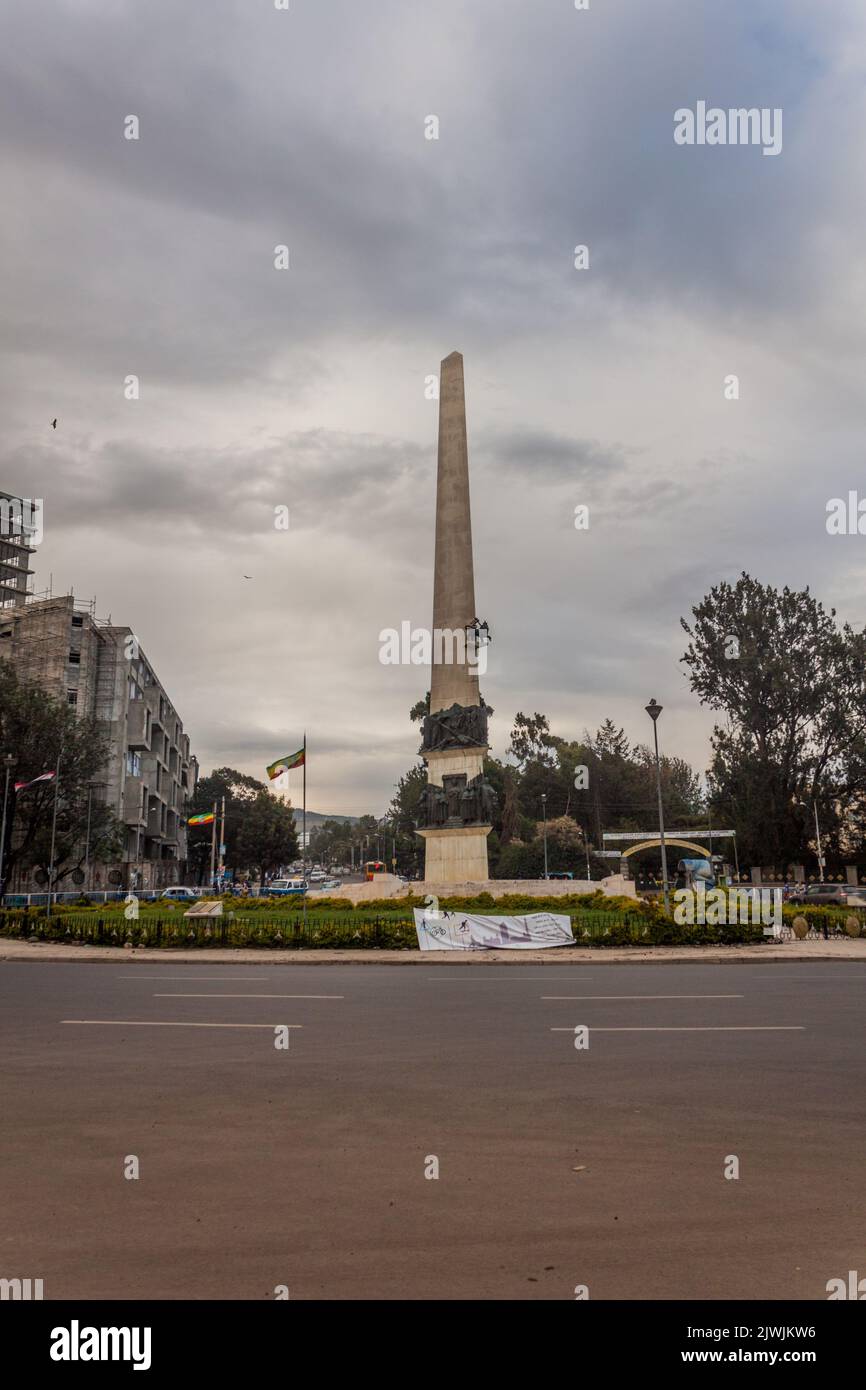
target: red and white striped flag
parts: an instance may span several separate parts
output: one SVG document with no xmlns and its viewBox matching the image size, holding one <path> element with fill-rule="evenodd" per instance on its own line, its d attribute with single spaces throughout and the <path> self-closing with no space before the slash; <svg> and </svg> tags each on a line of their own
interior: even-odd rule
<svg viewBox="0 0 866 1390">
<path fill-rule="evenodd" d="M 29 781 L 15 782 L 14 789 L 16 793 L 27 789 L 39 783 L 53 781 L 56 777 L 56 771 L 49 771 Z"/>
</svg>

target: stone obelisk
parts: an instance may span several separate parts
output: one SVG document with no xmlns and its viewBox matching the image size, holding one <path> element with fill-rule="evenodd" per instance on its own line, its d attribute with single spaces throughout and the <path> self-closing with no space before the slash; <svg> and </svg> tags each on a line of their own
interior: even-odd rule
<svg viewBox="0 0 866 1390">
<path fill-rule="evenodd" d="M 478 683 L 479 651 L 477 646 L 467 436 L 462 355 L 456 351 L 441 362 L 434 579 L 432 663 L 429 714 L 425 720 L 421 753 L 427 766 L 427 786 L 423 795 L 418 832 L 425 840 L 425 882 L 433 886 L 488 881 L 487 843 L 495 797 L 483 777 L 483 762 L 487 747 L 487 716 L 491 712 L 482 702 Z"/>
</svg>

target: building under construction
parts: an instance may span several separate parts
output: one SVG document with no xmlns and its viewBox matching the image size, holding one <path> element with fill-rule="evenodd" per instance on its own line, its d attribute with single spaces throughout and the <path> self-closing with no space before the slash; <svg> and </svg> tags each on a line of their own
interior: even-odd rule
<svg viewBox="0 0 866 1390">
<path fill-rule="evenodd" d="M 26 603 L 29 590 L 29 579 L 33 572 L 29 564 L 35 545 L 41 537 L 41 504 L 0 492 L 0 610 Z"/>
<path fill-rule="evenodd" d="M 77 715 L 98 719 L 108 739 L 109 756 L 92 795 L 107 804 L 126 830 L 122 860 L 112 864 L 92 863 L 87 884 L 78 871 L 73 882 L 58 882 L 59 891 L 79 886 L 95 889 L 130 888 L 151 889 L 184 882 L 186 875 L 188 806 L 197 782 L 198 768 L 179 716 L 130 628 L 95 617 L 95 603 L 83 603 L 68 595 L 22 593 L 0 609 L 0 657 L 11 662 L 21 683 L 35 686 L 76 709 Z M 32 871 L 23 870 L 6 890 L 36 891 L 40 885 L 30 881 Z"/>
</svg>

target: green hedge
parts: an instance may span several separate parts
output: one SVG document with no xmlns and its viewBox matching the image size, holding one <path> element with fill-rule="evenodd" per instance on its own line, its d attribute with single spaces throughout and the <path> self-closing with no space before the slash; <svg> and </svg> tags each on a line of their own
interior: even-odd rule
<svg viewBox="0 0 866 1390">
<path fill-rule="evenodd" d="M 127 921 L 115 914 L 67 913 L 47 919 L 11 909 L 0 914 L 0 936 L 80 944 L 158 948 L 275 947 L 290 949 L 418 949 L 413 918 L 404 911 L 402 916 L 357 910 L 331 918 L 308 914 L 306 925 L 301 914 L 283 914 L 267 917 L 260 913 L 194 921 L 170 914 Z M 756 944 L 764 940 L 760 926 L 679 926 L 662 918 L 651 919 L 638 911 L 600 911 L 591 909 L 570 914 L 577 945 L 599 948 L 667 945 Z"/>
</svg>

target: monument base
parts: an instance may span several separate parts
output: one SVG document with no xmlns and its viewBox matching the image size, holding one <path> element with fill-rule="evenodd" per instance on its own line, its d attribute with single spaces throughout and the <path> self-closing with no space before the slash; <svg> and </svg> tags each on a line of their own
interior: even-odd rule
<svg viewBox="0 0 866 1390">
<path fill-rule="evenodd" d="M 488 875 L 487 837 L 492 829 L 492 825 L 466 825 L 468 826 L 421 829 L 416 832 L 425 840 L 425 882 L 443 885 L 455 884 L 473 880 L 486 880 Z"/>
</svg>

